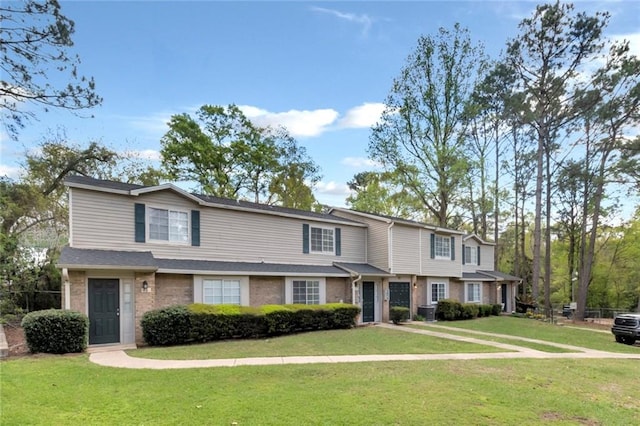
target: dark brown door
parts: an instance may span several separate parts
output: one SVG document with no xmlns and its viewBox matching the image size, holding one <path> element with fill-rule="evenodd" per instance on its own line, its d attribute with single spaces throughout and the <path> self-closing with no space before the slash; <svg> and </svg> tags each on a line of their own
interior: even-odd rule
<svg viewBox="0 0 640 426">
<path fill-rule="evenodd" d="M 118 343 L 120 339 L 119 296 L 119 279 L 89 279 L 88 286 L 89 319 L 90 323 L 89 336 L 89 344 L 97 344 Z"/>
</svg>

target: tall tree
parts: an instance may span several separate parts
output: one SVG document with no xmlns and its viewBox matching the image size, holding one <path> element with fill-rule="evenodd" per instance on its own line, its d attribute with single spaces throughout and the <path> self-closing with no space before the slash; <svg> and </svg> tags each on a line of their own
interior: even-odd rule
<svg viewBox="0 0 640 426">
<path fill-rule="evenodd" d="M 426 220 L 421 209 L 421 203 L 405 189 L 399 186 L 396 179 L 397 177 L 391 172 L 378 172 L 369 171 L 356 174 L 347 184 L 352 193 L 347 197 L 346 202 L 350 208 L 360 211 L 408 219 L 422 220 Z"/>
<path fill-rule="evenodd" d="M 163 136 L 161 153 L 163 167 L 170 179 L 196 182 L 201 192 L 215 196 L 235 199 L 246 198 L 256 202 L 263 202 L 296 204 L 283 193 L 290 190 L 304 191 L 302 187 L 315 184 L 319 178 L 318 167 L 306 153 L 284 129 L 261 128 L 253 124 L 236 105 L 222 106 L 203 105 L 197 112 L 195 119 L 188 114 L 173 115 L 169 123 L 169 131 Z"/>
<path fill-rule="evenodd" d="M 557 2 L 538 6 L 532 16 L 521 21 L 519 36 L 507 43 L 506 62 L 517 78 L 515 90 L 523 94 L 522 115 L 524 122 L 533 127 L 537 134 L 535 212 L 532 292 L 534 299 L 538 300 L 541 266 L 542 220 L 543 206 L 547 216 L 545 263 L 545 305 L 549 314 L 550 310 L 549 286 L 550 282 L 550 177 L 547 169 L 546 203 L 542 200 L 545 171 L 545 159 L 548 163 L 560 130 L 575 118 L 581 112 L 575 107 L 571 93 L 581 66 L 586 61 L 602 50 L 601 34 L 608 21 L 608 15 L 599 13 L 594 16 L 573 12 L 573 5 Z"/>
<path fill-rule="evenodd" d="M 640 123 L 640 59 L 630 54 L 628 42 L 613 44 L 605 66 L 596 72 L 594 80 L 594 90 L 585 93 L 584 98 L 587 105 L 591 106 L 590 100 L 595 97 L 599 100 L 585 115 L 587 131 L 585 137 L 585 171 L 586 181 L 583 186 L 587 188 L 583 202 L 581 233 L 582 237 L 576 317 L 582 320 L 586 306 L 593 265 L 595 261 L 596 244 L 608 186 L 613 183 L 620 184 L 632 183 L 627 177 L 636 173 L 640 163 L 640 151 L 637 144 L 629 136 Z"/>
<path fill-rule="evenodd" d="M 372 128 L 369 145 L 369 155 L 387 170 L 396 173 L 400 184 L 419 200 L 428 214 L 440 226 L 450 226 L 454 208 L 460 204 L 458 198 L 470 167 L 464 152 L 464 112 L 478 76 L 484 66 L 484 56 L 482 47 L 472 43 L 468 31 L 456 24 L 452 30 L 441 28 L 437 37 L 423 36 L 419 38 L 416 49 L 408 58 L 398 77 L 394 81 L 380 122 Z"/>
<path fill-rule="evenodd" d="M 74 111 L 93 107 L 101 103 L 102 99 L 95 93 L 95 84 L 93 79 L 78 75 L 79 56 L 70 55 L 69 50 L 73 45 L 74 22 L 62 14 L 60 5 L 57 0 L 26 0 L 21 2 L 1 2 L 0 7 L 0 71 L 0 113 L 9 134 L 15 137 L 28 119 L 36 117 L 34 111 L 28 108 L 27 104 L 33 104 L 43 107 L 45 111 L 51 108 L 60 108 Z M 70 82 L 57 87 L 51 84 L 61 75 Z"/>
</svg>

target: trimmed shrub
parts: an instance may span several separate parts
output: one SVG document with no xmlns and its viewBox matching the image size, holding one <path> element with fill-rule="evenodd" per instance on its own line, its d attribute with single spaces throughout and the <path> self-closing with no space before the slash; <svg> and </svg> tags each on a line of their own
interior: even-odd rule
<svg viewBox="0 0 640 426">
<path fill-rule="evenodd" d="M 442 321 L 451 321 L 462 318 L 462 305 L 458 301 L 451 299 L 443 299 L 438 302 L 435 315 L 437 320 Z"/>
<path fill-rule="evenodd" d="M 192 341 L 191 332 L 191 316 L 189 311 L 186 306 L 177 305 L 150 311 L 144 313 L 141 322 L 144 340 L 150 345 L 173 345 L 184 344 Z"/>
<path fill-rule="evenodd" d="M 390 318 L 393 323 L 396 324 L 407 321 L 410 316 L 410 312 L 409 308 L 403 307 L 396 307 L 390 307 Z"/>
<path fill-rule="evenodd" d="M 356 318 L 360 313 L 361 309 L 357 306 L 349 304 L 339 303 L 331 303 L 323 306 L 333 311 L 332 320 L 332 329 L 346 329 L 356 327 Z"/>
<path fill-rule="evenodd" d="M 32 353 L 36 353 L 40 352 L 58 354 L 83 352 L 86 348 L 88 340 L 89 321 L 86 315 L 79 312 L 54 309 L 36 311 L 25 315 L 21 323 L 23 328 L 28 347 Z"/>
<path fill-rule="evenodd" d="M 478 317 L 480 309 L 478 304 L 470 303 L 464 303 L 466 304 L 462 304 L 461 314 L 461 318 L 459 319 L 473 319 L 477 317 Z"/>
<path fill-rule="evenodd" d="M 215 305 L 193 304 L 188 306 L 176 306 L 148 312 L 143 316 L 142 324 L 145 341 L 151 345 L 163 345 L 182 344 L 192 342 L 205 342 L 236 338 L 257 338 L 272 335 L 280 335 L 303 331 L 349 328 L 355 325 L 356 318 L 361 309 L 356 306 L 345 304 L 311 305 L 266 305 L 259 308 L 231 305 Z"/>
<path fill-rule="evenodd" d="M 492 307 L 492 315 L 498 316 L 501 315 L 502 311 L 502 305 L 500 304 L 493 304 Z"/>
</svg>

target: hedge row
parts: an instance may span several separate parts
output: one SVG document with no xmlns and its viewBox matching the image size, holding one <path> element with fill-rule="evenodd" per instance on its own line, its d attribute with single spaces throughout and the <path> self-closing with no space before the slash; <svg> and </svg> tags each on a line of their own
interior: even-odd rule
<svg viewBox="0 0 640 426">
<path fill-rule="evenodd" d="M 58 354 L 82 352 L 86 349 L 88 339 L 89 321 L 87 316 L 79 312 L 53 309 L 30 312 L 25 315 L 21 323 L 29 350 L 33 353 L 49 353 Z"/>
<path fill-rule="evenodd" d="M 304 305 L 265 305 L 259 308 L 234 305 L 216 305 L 192 304 L 174 306 L 146 312 L 143 316 L 141 322 L 144 340 L 150 345 L 176 345 L 194 342 L 207 342 L 228 339 L 244 339 L 280 335 L 313 330 L 341 329 L 354 327 L 360 310 L 357 306 L 346 304 Z"/>
<path fill-rule="evenodd" d="M 502 304 L 489 304 L 461 303 L 455 300 L 447 299 L 439 300 L 435 314 L 438 321 L 448 321 L 470 319 L 478 317 L 485 317 L 493 315 L 499 315 L 502 311 Z"/>
</svg>

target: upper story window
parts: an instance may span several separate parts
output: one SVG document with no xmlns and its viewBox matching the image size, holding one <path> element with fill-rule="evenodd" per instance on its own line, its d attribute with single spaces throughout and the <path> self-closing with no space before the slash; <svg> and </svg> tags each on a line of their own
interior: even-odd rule
<svg viewBox="0 0 640 426">
<path fill-rule="evenodd" d="M 306 223 L 302 225 L 302 247 L 303 253 L 307 254 L 312 253 L 329 254 L 337 256 L 341 256 L 341 227 L 331 228 L 313 226 Z"/>
<path fill-rule="evenodd" d="M 478 264 L 477 257 L 477 251 L 476 247 L 470 247 L 466 246 L 464 252 L 464 259 L 466 264 Z"/>
<path fill-rule="evenodd" d="M 434 250 L 435 258 L 444 258 L 451 259 L 451 238 L 437 235 L 435 235 L 434 246 Z"/>
<path fill-rule="evenodd" d="M 164 209 L 153 208 L 149 207 L 149 239 L 173 242 L 187 243 L 189 240 L 189 216 L 187 212 Z"/>
<path fill-rule="evenodd" d="M 332 229 L 312 227 L 310 228 L 311 236 L 311 252 L 332 253 L 334 252 L 334 230 Z"/>
</svg>

